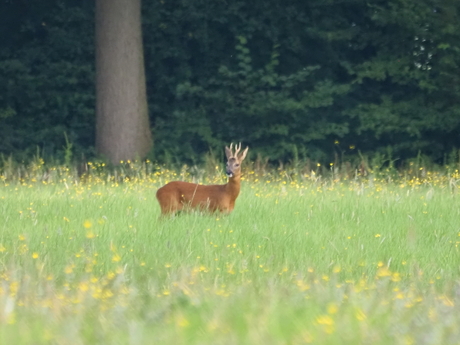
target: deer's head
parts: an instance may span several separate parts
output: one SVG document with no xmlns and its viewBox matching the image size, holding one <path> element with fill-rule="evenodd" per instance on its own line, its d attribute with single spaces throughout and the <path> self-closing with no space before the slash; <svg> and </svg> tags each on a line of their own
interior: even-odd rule
<svg viewBox="0 0 460 345">
<path fill-rule="evenodd" d="M 229 178 L 240 175 L 241 171 L 241 163 L 245 158 L 247 154 L 249 147 L 246 148 L 242 153 L 238 155 L 238 154 L 241 149 L 241 142 L 239 145 L 235 145 L 235 149 L 233 153 L 233 143 L 231 143 L 230 147 L 225 146 L 225 151 L 227 159 L 226 169 L 226 173 Z"/>
</svg>

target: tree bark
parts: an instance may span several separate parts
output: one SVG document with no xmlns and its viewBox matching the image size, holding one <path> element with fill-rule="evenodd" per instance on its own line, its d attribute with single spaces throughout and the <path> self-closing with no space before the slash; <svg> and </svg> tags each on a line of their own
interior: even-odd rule
<svg viewBox="0 0 460 345">
<path fill-rule="evenodd" d="M 96 0 L 96 128 L 96 148 L 97 152 L 108 158 L 112 164 L 118 164 L 122 161 L 144 158 L 151 148 L 152 144 L 152 139 L 148 115 L 141 24 L 141 0 Z"/>
</svg>

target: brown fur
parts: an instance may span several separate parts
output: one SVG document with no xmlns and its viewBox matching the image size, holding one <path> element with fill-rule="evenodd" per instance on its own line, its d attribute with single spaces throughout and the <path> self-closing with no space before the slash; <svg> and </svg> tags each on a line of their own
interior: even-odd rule
<svg viewBox="0 0 460 345">
<path fill-rule="evenodd" d="M 223 185 L 202 185 L 180 181 L 173 181 L 158 189 L 156 196 L 160 205 L 162 215 L 174 214 L 178 211 L 185 209 L 190 209 L 207 210 L 211 212 L 217 212 L 229 213 L 234 209 L 235 201 L 239 194 L 240 190 L 241 163 L 247 155 L 248 147 L 238 156 L 241 146 L 241 142 L 239 146 L 235 146 L 235 153 L 232 152 L 232 143 L 229 147 L 225 147 L 227 162 L 226 172 L 229 177 L 228 183 Z"/>
</svg>

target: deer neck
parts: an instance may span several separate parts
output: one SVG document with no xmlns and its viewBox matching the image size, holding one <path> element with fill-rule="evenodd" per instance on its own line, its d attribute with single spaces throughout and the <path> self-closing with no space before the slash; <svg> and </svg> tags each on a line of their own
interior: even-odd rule
<svg viewBox="0 0 460 345">
<path fill-rule="evenodd" d="M 226 189 L 226 190 L 232 197 L 236 199 L 236 198 L 239 194 L 240 190 L 240 174 L 236 174 L 229 178 L 227 184 L 225 185 Z"/>
</svg>

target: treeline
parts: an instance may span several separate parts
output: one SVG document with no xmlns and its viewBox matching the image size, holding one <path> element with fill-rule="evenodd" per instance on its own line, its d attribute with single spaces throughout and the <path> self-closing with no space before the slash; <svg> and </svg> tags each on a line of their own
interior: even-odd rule
<svg viewBox="0 0 460 345">
<path fill-rule="evenodd" d="M 393 0 L 387 1 L 325 0 L 275 0 L 231 1 L 177 0 L 143 1 L 143 29 L 149 111 L 155 145 L 149 158 L 160 162 L 199 161 L 207 150 L 221 152 L 223 145 L 232 141 L 241 141 L 250 146 L 252 155 L 287 161 L 294 157 L 327 160 L 335 156 L 385 154 L 404 159 L 422 153 L 439 162 L 460 145 L 460 2 L 453 0 Z M 94 156 L 95 111 L 94 62 L 94 2 L 90 0 L 3 1 L 0 5 L 0 24 L 3 38 L 0 43 L 0 153 L 26 156 L 34 154 L 39 147 L 44 155 L 62 156 L 70 150 L 76 155 Z"/>
</svg>

